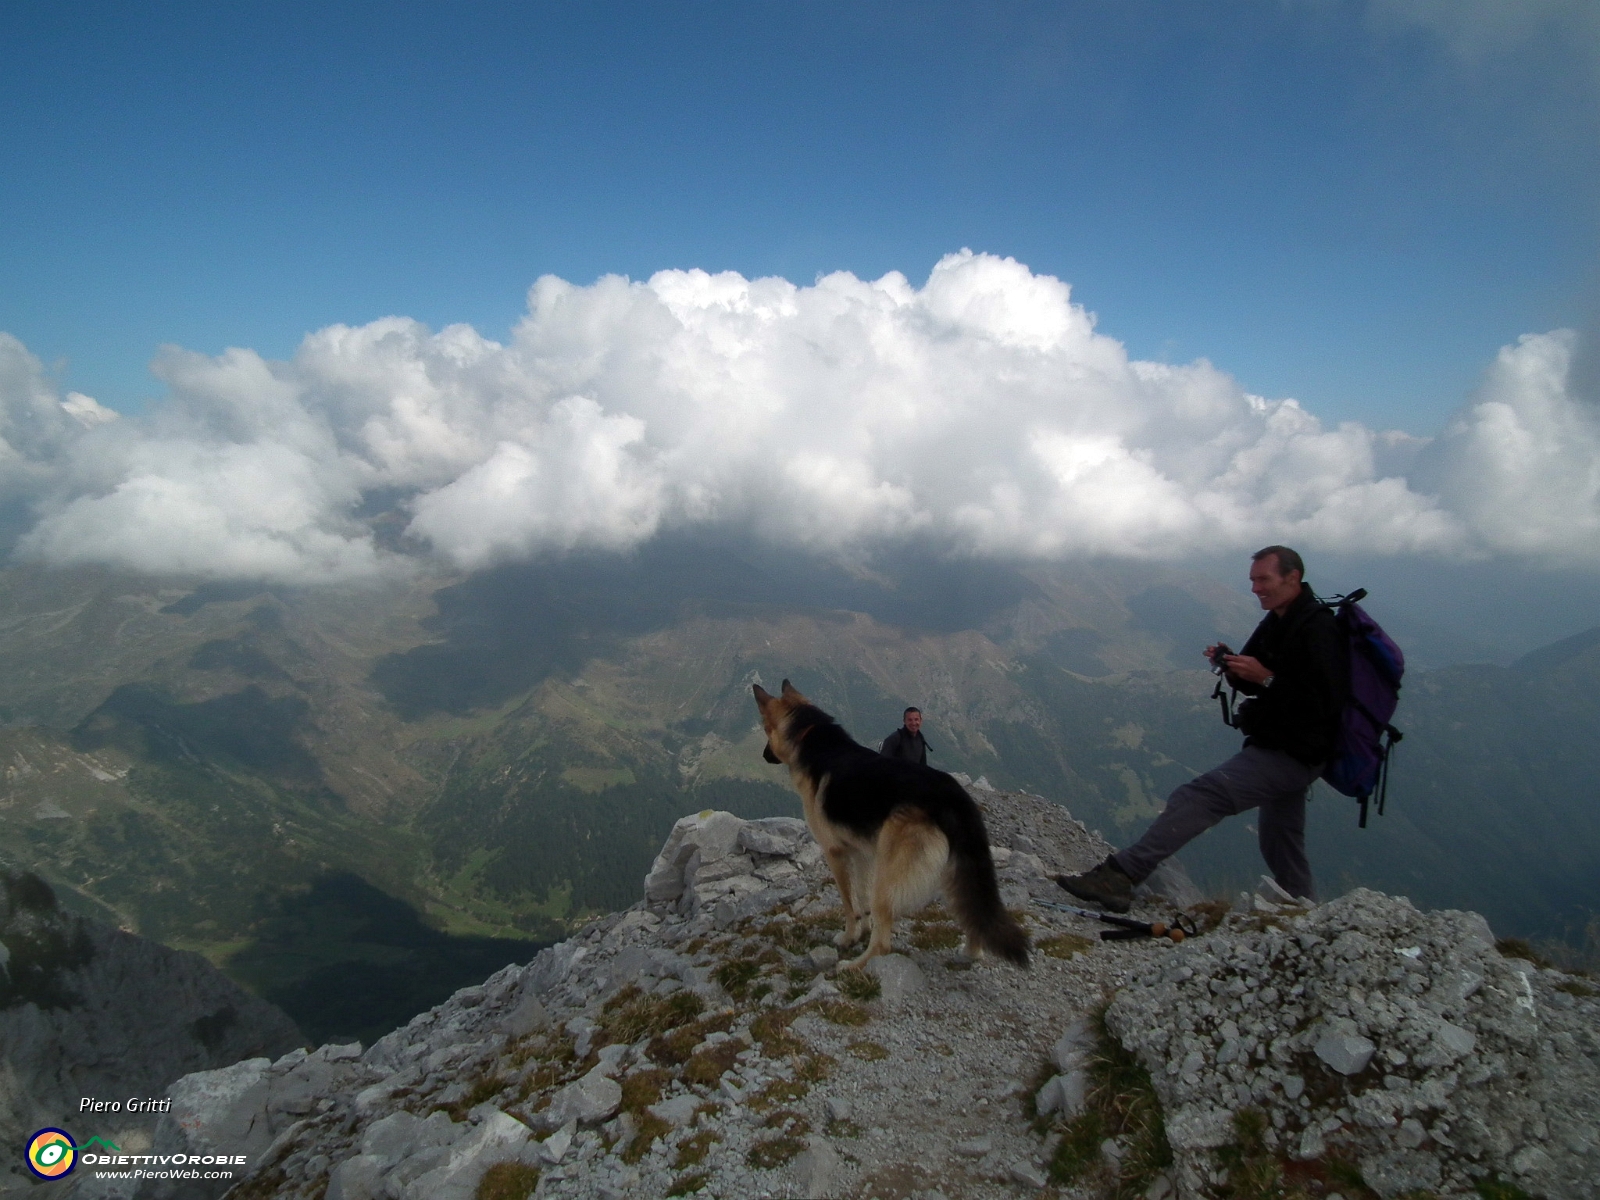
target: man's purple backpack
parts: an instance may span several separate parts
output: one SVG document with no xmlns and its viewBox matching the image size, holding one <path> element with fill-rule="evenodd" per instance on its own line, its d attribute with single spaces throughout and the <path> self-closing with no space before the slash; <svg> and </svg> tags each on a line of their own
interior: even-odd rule
<svg viewBox="0 0 1600 1200">
<path fill-rule="evenodd" d="M 1367 595 L 1363 588 L 1344 596 L 1335 597 L 1325 603 L 1333 609 L 1348 646 L 1350 690 L 1342 711 L 1335 749 L 1322 778 L 1336 790 L 1360 801 L 1360 827 L 1366 827 L 1370 799 L 1376 794 L 1379 814 L 1384 812 L 1389 768 L 1395 745 L 1402 740 L 1402 733 L 1389 723 L 1397 707 L 1405 658 L 1399 647 L 1357 603 Z"/>
</svg>

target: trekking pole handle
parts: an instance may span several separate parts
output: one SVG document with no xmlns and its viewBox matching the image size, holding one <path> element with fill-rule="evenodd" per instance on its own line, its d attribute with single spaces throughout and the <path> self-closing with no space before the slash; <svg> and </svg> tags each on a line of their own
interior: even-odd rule
<svg viewBox="0 0 1600 1200">
<path fill-rule="evenodd" d="M 1134 919 L 1080 907 L 1039 900 L 1034 900 L 1037 905 L 1118 926 L 1116 930 L 1102 931 L 1100 935 L 1103 940 L 1120 940 L 1146 936 L 1167 938 L 1176 944 L 1197 933 L 1192 921 L 1180 914 L 1170 925 L 1164 922 L 1144 923 Z"/>
</svg>

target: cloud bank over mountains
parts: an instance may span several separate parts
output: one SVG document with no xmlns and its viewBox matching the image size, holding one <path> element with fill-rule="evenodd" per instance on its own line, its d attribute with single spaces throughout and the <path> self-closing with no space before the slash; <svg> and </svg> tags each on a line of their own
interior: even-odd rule
<svg viewBox="0 0 1600 1200">
<path fill-rule="evenodd" d="M 1346 423 L 1329 429 L 1293 401 L 1254 397 L 1213 365 L 1136 362 L 1071 299 L 1069 285 L 1007 259 L 964 252 L 943 258 L 920 290 L 896 272 L 870 282 L 839 272 L 809 285 L 697 271 L 663 271 L 643 284 L 609 276 L 585 288 L 544 276 L 506 346 L 459 325 L 435 332 L 402 317 L 312 332 L 288 363 L 236 348 L 214 358 L 166 347 L 152 366 L 170 394 L 145 417 L 119 419 L 84 395 L 58 396 L 38 361 L 15 339 L 0 333 L 0 513 L 11 513 L 16 555 L 57 564 L 101 562 L 140 570 L 315 583 L 377 576 L 434 555 L 464 569 L 576 547 L 627 549 L 665 529 L 717 524 L 813 550 L 851 552 L 909 537 L 950 553 L 1055 558 L 1094 554 L 1164 557 L 1285 541 L 1313 550 L 1467 559 L 1506 556 L 1546 565 L 1600 566 L 1600 411 L 1568 388 L 1576 337 L 1567 331 L 1530 335 L 1499 352 L 1475 398 L 1433 439 Z M 371 517 L 401 513 L 404 539 L 381 544 Z"/>
</svg>

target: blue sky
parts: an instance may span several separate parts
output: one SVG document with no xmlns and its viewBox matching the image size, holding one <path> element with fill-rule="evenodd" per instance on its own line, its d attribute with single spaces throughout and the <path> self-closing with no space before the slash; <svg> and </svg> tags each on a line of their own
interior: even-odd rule
<svg viewBox="0 0 1600 1200">
<path fill-rule="evenodd" d="M 311 329 L 398 314 L 505 338 L 535 277 L 551 272 L 574 282 L 692 267 L 810 281 L 835 269 L 870 278 L 898 269 L 919 286 L 942 255 L 967 245 L 1058 277 L 1135 356 L 1182 363 L 1204 356 L 1258 394 L 1299 397 L 1317 415 L 1432 435 L 1502 347 L 1520 336 L 1593 321 L 1600 208 L 1600 123 L 1594 6 L 1556 3 L 1160 3 L 1086 4 L 0 4 L 0 117 L 6 165 L 0 192 L 0 322 L 70 387 L 128 412 L 163 389 L 145 367 L 163 342 L 213 354 L 234 345 L 285 358 Z"/>
</svg>

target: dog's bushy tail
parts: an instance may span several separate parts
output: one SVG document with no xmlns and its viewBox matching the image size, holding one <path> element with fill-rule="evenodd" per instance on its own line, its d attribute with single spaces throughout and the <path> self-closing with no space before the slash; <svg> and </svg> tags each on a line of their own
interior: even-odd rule
<svg viewBox="0 0 1600 1200">
<path fill-rule="evenodd" d="M 1030 959 L 1030 941 L 1026 932 L 1005 908 L 1000 895 L 986 829 L 975 803 L 961 789 L 960 802 L 953 806 L 951 828 L 945 829 L 950 848 L 951 876 L 948 892 L 957 920 L 970 940 L 978 947 L 1020 967 L 1028 966 Z"/>
</svg>

